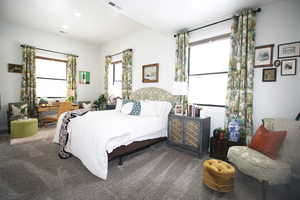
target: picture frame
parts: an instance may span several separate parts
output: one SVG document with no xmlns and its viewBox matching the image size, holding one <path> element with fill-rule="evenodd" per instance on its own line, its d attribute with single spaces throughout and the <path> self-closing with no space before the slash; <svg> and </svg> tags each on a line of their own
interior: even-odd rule
<svg viewBox="0 0 300 200">
<path fill-rule="evenodd" d="M 151 83 L 158 82 L 159 80 L 159 64 L 157 63 L 153 64 L 144 65 L 142 66 L 143 70 L 142 68 L 142 82 L 145 83 Z"/>
<path fill-rule="evenodd" d="M 264 67 L 273 66 L 273 54 L 274 44 L 270 44 L 268 45 L 267 45 L 255 47 L 255 56 L 254 67 L 258 68 L 259 67 Z"/>
<path fill-rule="evenodd" d="M 90 84 L 90 72 L 84 71 L 79 71 L 79 83 L 82 84 Z"/>
<path fill-rule="evenodd" d="M 277 79 L 277 68 L 265 68 L 267 69 L 263 69 L 262 77 L 262 81 L 265 82 L 275 82 Z"/>
<path fill-rule="evenodd" d="M 175 105 L 175 107 L 174 114 L 177 115 L 183 115 L 183 106 L 179 104 Z"/>
<path fill-rule="evenodd" d="M 281 67 L 281 75 L 283 76 L 287 76 L 296 75 L 297 67 L 297 59 L 284 59 L 286 60 L 282 60 Z"/>
<path fill-rule="evenodd" d="M 23 65 L 21 64 L 8 64 L 8 72 L 15 73 L 22 73 L 23 69 Z"/>
<path fill-rule="evenodd" d="M 278 59 L 289 58 L 295 57 L 299 57 L 300 55 L 300 40 L 299 42 L 295 42 L 289 43 L 279 44 L 278 47 Z"/>
</svg>

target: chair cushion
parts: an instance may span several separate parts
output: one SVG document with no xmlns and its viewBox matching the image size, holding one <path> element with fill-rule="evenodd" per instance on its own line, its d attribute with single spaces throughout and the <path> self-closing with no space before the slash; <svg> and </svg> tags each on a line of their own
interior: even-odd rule
<svg viewBox="0 0 300 200">
<path fill-rule="evenodd" d="M 248 147 L 244 146 L 234 146 L 230 147 L 227 155 L 229 161 L 235 164 L 238 169 L 242 172 L 259 180 L 260 181 L 266 181 L 270 184 L 285 184 L 289 182 L 291 175 L 291 168 L 289 164 L 280 160 L 274 160 L 263 154 Z"/>
<path fill-rule="evenodd" d="M 262 153 L 268 156 L 273 159 L 277 159 L 278 152 L 286 136 L 286 131 L 277 131 L 269 132 L 262 124 L 257 130 L 249 145 L 249 147 Z"/>
</svg>

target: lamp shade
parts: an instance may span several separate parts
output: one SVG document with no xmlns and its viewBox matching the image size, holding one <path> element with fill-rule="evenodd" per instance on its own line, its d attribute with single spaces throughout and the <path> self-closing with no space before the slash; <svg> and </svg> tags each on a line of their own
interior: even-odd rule
<svg viewBox="0 0 300 200">
<path fill-rule="evenodd" d="M 174 82 L 173 85 L 172 94 L 177 96 L 182 95 L 187 95 L 188 91 L 187 84 L 187 82 Z"/>
</svg>

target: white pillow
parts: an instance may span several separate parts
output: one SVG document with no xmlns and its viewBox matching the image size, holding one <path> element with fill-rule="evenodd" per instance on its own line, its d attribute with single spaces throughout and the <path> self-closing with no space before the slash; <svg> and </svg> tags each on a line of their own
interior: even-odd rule
<svg viewBox="0 0 300 200">
<path fill-rule="evenodd" d="M 91 109 L 92 104 L 91 103 L 87 104 L 88 103 L 82 103 L 82 107 L 85 109 Z"/>
<path fill-rule="evenodd" d="M 153 101 L 149 101 L 145 100 L 147 101 L 140 101 L 141 103 L 141 111 L 140 115 L 143 116 L 159 116 L 160 105 L 157 102 Z"/>
<path fill-rule="evenodd" d="M 122 108 L 123 104 L 122 106 L 123 102 L 123 100 L 121 99 L 117 99 L 117 101 L 116 105 L 115 110 L 120 112 Z"/>
<path fill-rule="evenodd" d="M 170 112 L 172 108 L 172 104 L 170 102 L 164 101 L 159 102 L 160 105 L 159 116 L 166 117 L 167 117 Z"/>
<path fill-rule="evenodd" d="M 121 113 L 129 115 L 131 112 L 133 108 L 134 103 L 133 102 L 129 102 L 129 103 L 124 104 L 121 109 Z"/>
</svg>

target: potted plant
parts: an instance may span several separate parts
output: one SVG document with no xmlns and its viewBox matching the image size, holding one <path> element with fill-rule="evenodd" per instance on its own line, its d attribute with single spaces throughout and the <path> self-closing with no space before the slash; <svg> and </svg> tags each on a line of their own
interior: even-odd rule
<svg viewBox="0 0 300 200">
<path fill-rule="evenodd" d="M 93 102 L 94 106 L 95 109 L 96 107 L 96 110 L 105 110 L 106 108 L 107 103 L 107 99 L 103 93 L 102 96 L 101 94 L 97 100 Z"/>
</svg>

